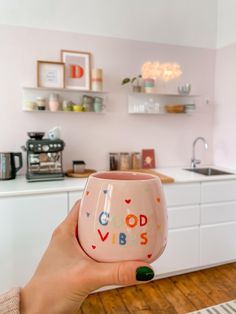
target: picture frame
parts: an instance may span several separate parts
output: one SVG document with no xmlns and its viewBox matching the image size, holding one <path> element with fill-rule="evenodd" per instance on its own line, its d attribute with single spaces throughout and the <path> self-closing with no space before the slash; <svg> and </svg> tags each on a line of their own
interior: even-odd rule
<svg viewBox="0 0 236 314">
<path fill-rule="evenodd" d="M 143 149 L 142 152 L 142 165 L 143 169 L 152 169 L 156 168 L 155 157 L 155 150 L 153 149 Z"/>
<path fill-rule="evenodd" d="M 37 87 L 56 88 L 64 88 L 65 86 L 65 64 L 61 62 L 48 61 L 38 60 L 37 63 Z"/>
<path fill-rule="evenodd" d="M 79 90 L 90 90 L 91 88 L 91 53 L 87 52 L 76 51 L 68 50 L 61 50 L 61 62 L 65 63 L 65 88 Z"/>
</svg>

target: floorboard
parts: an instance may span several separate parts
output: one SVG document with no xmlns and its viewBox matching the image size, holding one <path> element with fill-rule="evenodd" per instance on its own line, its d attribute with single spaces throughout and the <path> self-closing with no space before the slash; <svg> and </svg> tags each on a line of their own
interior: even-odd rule
<svg viewBox="0 0 236 314">
<path fill-rule="evenodd" d="M 115 289 L 90 295 L 84 302 L 80 310 L 80 314 L 145 314 L 185 314 L 188 312 L 195 311 L 210 306 L 228 301 L 236 298 L 236 263 L 232 263 L 203 270 L 153 281 L 149 283 L 123 288 Z"/>
</svg>

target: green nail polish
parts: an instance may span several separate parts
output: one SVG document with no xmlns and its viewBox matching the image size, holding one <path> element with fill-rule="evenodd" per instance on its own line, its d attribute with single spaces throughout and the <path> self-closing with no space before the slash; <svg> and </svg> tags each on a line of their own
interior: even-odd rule
<svg viewBox="0 0 236 314">
<path fill-rule="evenodd" d="M 143 266 L 136 269 L 136 280 L 139 281 L 147 281 L 151 280 L 154 276 L 154 273 L 152 269 L 146 266 Z"/>
</svg>

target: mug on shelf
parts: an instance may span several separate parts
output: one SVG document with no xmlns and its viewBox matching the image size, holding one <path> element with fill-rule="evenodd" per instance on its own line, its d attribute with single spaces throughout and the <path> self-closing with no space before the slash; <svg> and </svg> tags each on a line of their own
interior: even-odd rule
<svg viewBox="0 0 236 314">
<path fill-rule="evenodd" d="M 103 98 L 99 97 L 95 97 L 94 100 L 93 106 L 94 110 L 94 112 L 102 112 L 102 111 L 104 107 L 103 102 Z"/>
<path fill-rule="evenodd" d="M 98 172 L 89 176 L 87 183 L 81 202 L 78 227 L 78 234 L 80 243 L 87 255 L 96 260 L 102 262 L 109 262 L 131 260 L 141 260 L 151 263 L 161 255 L 165 248 L 167 241 L 167 213 L 165 199 L 160 180 L 157 176 L 142 173 L 118 171 L 111 171 L 107 172 Z"/>
</svg>

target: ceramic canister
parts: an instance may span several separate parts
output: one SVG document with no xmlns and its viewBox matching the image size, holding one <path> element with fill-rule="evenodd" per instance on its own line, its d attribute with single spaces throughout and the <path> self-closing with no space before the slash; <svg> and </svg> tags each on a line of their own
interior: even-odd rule
<svg viewBox="0 0 236 314">
<path fill-rule="evenodd" d="M 95 91 L 102 91 L 103 89 L 103 70 L 101 69 L 92 69 L 92 90 Z"/>
<path fill-rule="evenodd" d="M 148 78 L 146 79 L 144 79 L 144 92 L 149 93 L 153 93 L 154 91 L 155 83 L 154 79 Z"/>
<path fill-rule="evenodd" d="M 50 111 L 54 111 L 52 112 L 58 111 L 60 107 L 59 96 L 58 94 L 52 94 L 49 96 L 49 100 L 48 103 Z"/>
<path fill-rule="evenodd" d="M 95 97 L 94 101 L 93 106 L 95 112 L 101 112 L 103 108 L 103 98 L 99 97 Z"/>
<path fill-rule="evenodd" d="M 78 234 L 80 243 L 85 252 L 92 258 L 101 262 L 108 262 L 128 260 L 142 260 L 151 263 L 161 255 L 167 243 L 167 214 L 165 200 L 160 179 L 154 175 L 131 172 L 115 171 L 108 172 L 98 172 L 91 175 L 88 179 L 87 184 L 81 202 L 78 227 Z"/>
</svg>

